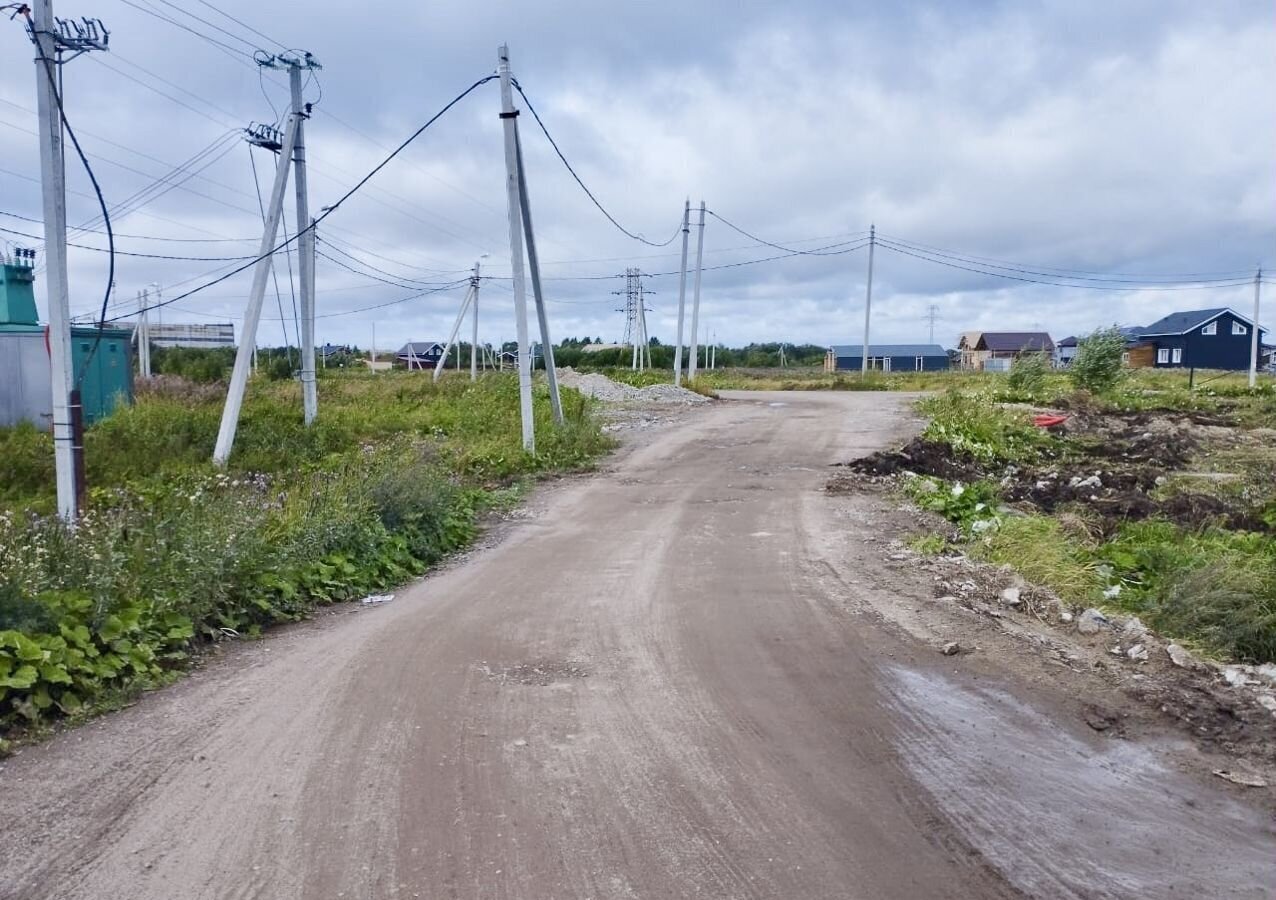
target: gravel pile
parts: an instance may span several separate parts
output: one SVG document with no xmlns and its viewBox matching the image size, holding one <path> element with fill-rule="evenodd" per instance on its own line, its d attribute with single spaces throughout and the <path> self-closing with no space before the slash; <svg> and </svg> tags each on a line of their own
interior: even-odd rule
<svg viewBox="0 0 1276 900">
<path fill-rule="evenodd" d="M 609 403 L 639 402 L 656 403 L 704 403 L 708 398 L 689 390 L 669 384 L 659 384 L 638 388 L 616 382 L 599 373 L 579 373 L 569 366 L 556 370 L 560 385 L 573 388 L 588 396 Z"/>
</svg>

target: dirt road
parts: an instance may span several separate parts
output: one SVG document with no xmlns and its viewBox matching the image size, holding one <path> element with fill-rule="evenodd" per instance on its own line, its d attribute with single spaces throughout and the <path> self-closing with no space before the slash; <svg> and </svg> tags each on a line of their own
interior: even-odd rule
<svg viewBox="0 0 1276 900">
<path fill-rule="evenodd" d="M 947 658 L 871 613 L 872 605 L 910 602 L 928 589 L 904 574 L 882 575 L 880 526 L 822 491 L 830 462 L 882 447 L 913 425 L 900 394 L 734 394 L 619 456 L 608 472 L 547 490 L 499 543 L 370 609 L 349 609 L 240 648 L 177 685 L 0 765 L 0 897 L 185 900 L 200 898 L 746 898 L 1269 897 L 1276 891 L 1276 840 L 1269 815 L 1165 764 L 1158 748 L 1095 734 L 1072 715 L 1059 688 L 1014 679 L 986 657 Z"/>
</svg>

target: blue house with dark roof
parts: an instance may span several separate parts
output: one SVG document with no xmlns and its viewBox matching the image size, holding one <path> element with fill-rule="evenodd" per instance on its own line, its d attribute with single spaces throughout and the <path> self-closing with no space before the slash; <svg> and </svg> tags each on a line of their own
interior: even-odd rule
<svg viewBox="0 0 1276 900">
<path fill-rule="evenodd" d="M 875 371 L 893 372 L 908 371 L 941 371 L 949 368 L 949 357 L 947 351 L 935 344 L 879 344 L 869 346 L 869 369 Z M 863 363 L 863 345 L 836 345 L 828 349 L 825 366 L 826 371 L 861 371 Z"/>
<path fill-rule="evenodd" d="M 1138 331 L 1138 343 L 1145 351 L 1148 364 L 1158 368 L 1187 368 L 1229 370 L 1247 370 L 1250 364 L 1253 321 L 1229 308 L 1217 308 L 1173 313 Z M 1260 336 L 1260 346 L 1265 336 L 1264 331 Z"/>
</svg>

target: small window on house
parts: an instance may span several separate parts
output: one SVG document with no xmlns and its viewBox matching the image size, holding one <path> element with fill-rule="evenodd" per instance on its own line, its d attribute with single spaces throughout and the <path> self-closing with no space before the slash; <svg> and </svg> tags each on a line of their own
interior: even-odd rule
<svg viewBox="0 0 1276 900">
<path fill-rule="evenodd" d="M 1169 349 L 1157 349 L 1157 363 L 1161 365 L 1168 364 L 1170 360 L 1170 353 Z"/>
<path fill-rule="evenodd" d="M 1183 352 L 1182 348 L 1173 348 L 1172 353 L 1172 362 L 1175 364 L 1182 364 Z"/>
<path fill-rule="evenodd" d="M 1201 329 L 1201 333 L 1204 335 L 1217 335 L 1217 321 L 1208 324 Z"/>
<path fill-rule="evenodd" d="M 1248 332 L 1247 326 L 1239 322 L 1233 322 L 1231 331 L 1233 335 L 1246 335 Z"/>
</svg>

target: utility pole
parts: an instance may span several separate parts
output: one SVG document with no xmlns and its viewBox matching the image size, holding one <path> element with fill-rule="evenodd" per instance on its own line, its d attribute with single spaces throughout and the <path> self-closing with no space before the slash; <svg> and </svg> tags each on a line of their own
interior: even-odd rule
<svg viewBox="0 0 1276 900">
<path fill-rule="evenodd" d="M 147 308 L 149 304 L 149 289 L 144 289 L 139 294 L 139 319 L 137 328 L 139 373 L 142 378 L 150 378 L 152 374 L 151 365 L 149 328 Z"/>
<path fill-rule="evenodd" d="M 213 456 L 214 465 L 224 466 L 228 460 L 233 444 L 250 368 L 267 280 L 271 270 L 271 253 L 275 245 L 290 168 L 288 161 L 292 156 L 299 120 L 296 115 L 290 115 L 280 150 L 280 159 L 276 169 L 268 210 L 241 333 Z"/>
<path fill-rule="evenodd" d="M 471 281 L 472 329 L 471 353 L 470 358 L 471 381 L 477 381 L 478 361 L 478 330 L 480 271 L 480 261 L 476 260 Z"/>
<path fill-rule="evenodd" d="M 1260 347 L 1260 327 L 1259 322 L 1261 298 L 1261 281 L 1262 271 L 1260 266 L 1256 271 L 1254 282 L 1254 304 L 1251 343 L 1251 358 L 1248 384 L 1251 389 L 1256 387 Z"/>
<path fill-rule="evenodd" d="M 376 370 L 376 330 L 375 321 L 371 325 L 372 333 L 372 339 L 370 351 L 370 368 L 374 373 Z"/>
<path fill-rule="evenodd" d="M 75 442 L 71 405 L 74 387 L 66 242 L 65 171 L 59 68 L 63 49 L 78 53 L 108 49 L 109 33 L 100 20 L 86 18 L 78 22 L 54 19 L 51 0 L 33 0 L 31 11 L 22 10 L 37 52 L 35 57 L 43 214 L 46 262 L 45 282 L 49 309 L 48 345 L 51 363 L 51 399 L 57 507 L 61 519 L 72 524 L 78 515 L 77 498 L 81 485 L 76 473 Z"/>
<path fill-rule="evenodd" d="M 296 131 L 292 154 L 296 203 L 296 226 L 300 231 L 298 238 L 298 252 L 301 314 L 301 376 L 304 423 L 310 427 L 317 415 L 317 387 L 315 377 L 315 352 L 314 341 L 315 319 L 314 288 L 315 246 L 315 224 L 308 211 L 308 188 L 304 134 L 304 122 L 309 116 L 309 106 L 304 103 L 302 95 L 302 71 L 322 68 L 312 55 L 308 51 L 302 56 L 274 56 L 257 60 L 260 66 L 271 68 L 287 68 L 289 74 L 292 116 L 296 123 Z M 287 160 L 281 157 L 280 164 L 287 167 Z"/>
<path fill-rule="evenodd" d="M 871 304 L 875 238 L 875 225 L 870 226 L 870 236 L 867 275 L 866 290 L 864 333 L 862 351 L 862 378 L 866 378 L 869 368 L 870 347 L 869 343 L 870 337 Z"/>
<path fill-rule="evenodd" d="M 693 381 L 696 376 L 697 357 L 698 319 L 699 310 L 706 210 L 705 203 L 702 199 L 700 207 L 698 238 L 693 293 L 693 301 L 689 356 L 689 365 L 688 378 Z"/>
<path fill-rule="evenodd" d="M 932 304 L 929 306 L 927 318 L 929 326 L 929 343 L 934 344 L 934 336 L 935 324 L 938 317 L 938 305 Z"/>
<path fill-rule="evenodd" d="M 521 212 L 525 233 L 529 267 L 539 328 L 553 419 L 556 425 L 564 425 L 564 419 L 545 302 L 543 295 L 538 258 L 531 215 L 529 193 L 517 124 L 517 120 L 513 120 Z"/>
<path fill-rule="evenodd" d="M 532 400 L 532 379 L 527 317 L 521 220 L 522 208 L 515 123 L 518 114 L 513 105 L 508 47 L 502 44 L 498 49 L 498 70 L 502 107 L 500 115 L 503 124 L 512 277 L 518 346 L 518 374 L 520 394 L 520 412 L 523 449 L 530 453 L 535 453 L 535 442 Z"/>
<path fill-rule="evenodd" d="M 674 364 L 674 380 L 675 386 L 680 386 L 682 379 L 682 352 L 684 324 L 689 227 L 690 201 L 688 197 L 684 207 L 684 215 L 682 225 L 682 239 L 677 330 Z"/>
<path fill-rule="evenodd" d="M 471 301 L 473 289 L 472 281 L 465 293 L 455 321 L 447 342 L 434 368 L 432 380 L 437 382 L 446 365 L 449 354 L 456 343 L 458 334 Z M 458 346 L 457 363 L 459 369 L 460 352 Z"/>
</svg>

